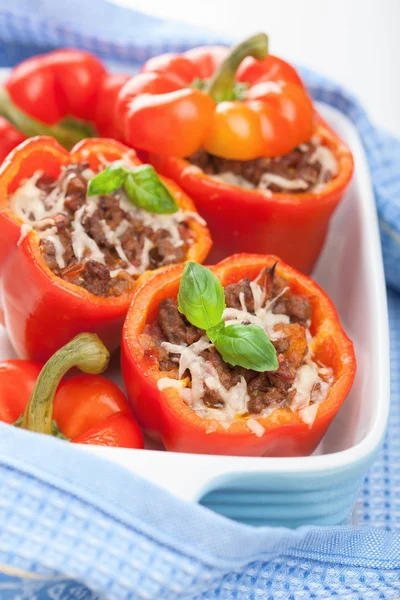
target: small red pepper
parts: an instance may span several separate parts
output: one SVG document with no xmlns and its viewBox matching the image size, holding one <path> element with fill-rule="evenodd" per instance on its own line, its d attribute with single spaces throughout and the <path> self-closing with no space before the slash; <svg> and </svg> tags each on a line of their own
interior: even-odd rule
<svg viewBox="0 0 400 600">
<path fill-rule="evenodd" d="M 97 333 L 111 352 L 120 345 L 121 330 L 133 293 L 125 293 L 118 297 L 106 298 L 95 296 L 83 288 L 55 276 L 42 259 L 37 233 L 31 231 L 21 240 L 21 222 L 9 208 L 9 196 L 18 186 L 22 180 L 33 175 L 38 170 L 55 177 L 59 174 L 61 167 L 74 162 L 88 161 L 90 168 L 96 170 L 103 160 L 116 161 L 127 155 L 134 164 L 141 164 L 134 151 L 116 141 L 99 139 L 83 140 L 69 154 L 53 138 L 39 137 L 28 140 L 14 150 L 4 162 L 0 170 L 0 234 L 2 241 L 0 248 L 0 294 L 5 324 L 13 346 L 20 357 L 44 361 L 77 334 L 86 331 Z M 201 262 L 206 256 L 211 245 L 211 240 L 207 228 L 192 217 L 188 222 L 194 238 L 193 244 L 189 247 L 187 259 Z M 164 182 L 182 209 L 190 211 L 195 210 L 192 201 L 172 182 L 165 180 Z M 154 271 L 147 271 L 137 279 L 137 286 Z"/>
<path fill-rule="evenodd" d="M 143 436 L 131 413 L 125 397 L 117 385 L 98 374 L 104 371 L 108 364 L 110 354 L 96 335 L 83 333 L 77 336 L 54 354 L 44 366 L 37 362 L 12 360 L 0 363 L 0 420 L 33 431 L 67 439 L 77 443 L 134 448 L 144 448 Z M 73 367 L 77 367 L 85 373 L 59 382 L 65 373 Z"/>
<path fill-rule="evenodd" d="M 269 38 L 264 34 L 258 34 L 237 45 L 229 52 L 221 47 L 199 48 L 183 54 L 166 54 L 150 59 L 142 69 L 142 73 L 135 77 L 122 88 L 117 106 L 117 113 L 126 142 L 137 148 L 162 155 L 182 157 L 188 156 L 201 147 L 212 154 L 238 160 L 249 160 L 262 156 L 274 156 L 287 153 L 301 143 L 309 140 L 315 128 L 315 115 L 313 105 L 296 71 L 281 59 L 267 55 Z"/>
<path fill-rule="evenodd" d="M 97 133 L 103 137 L 107 137 L 122 141 L 123 139 L 122 133 L 119 129 L 115 116 L 115 108 L 119 92 L 127 81 L 131 78 L 129 75 L 119 74 L 110 74 L 104 77 L 99 87 L 98 98 L 90 118 L 95 122 Z"/>
<path fill-rule="evenodd" d="M 330 220 L 350 182 L 353 171 L 353 160 L 351 152 L 332 129 L 319 117 L 316 133 L 324 144 L 331 150 L 337 162 L 337 174 L 317 192 L 295 193 L 278 193 L 257 189 L 251 190 L 217 181 L 212 178 L 199 168 L 182 159 L 151 154 L 148 158 L 158 172 L 176 181 L 194 201 L 197 209 L 207 222 L 214 240 L 213 247 L 208 262 L 215 263 L 232 254 L 239 252 L 253 252 L 263 254 L 276 254 L 295 268 L 307 274 L 311 272 L 318 258 L 326 238 Z"/>
<path fill-rule="evenodd" d="M 91 54 L 77 49 L 60 49 L 25 60 L 12 69 L 11 74 L 0 93 L 0 113 L 28 137 L 39 135 L 50 135 L 56 138 L 65 148 L 69 149 L 80 140 L 98 134 L 104 137 L 111 137 L 121 139 L 114 117 L 115 106 L 118 93 L 130 76 L 119 74 L 107 74 L 106 69 L 98 58 Z"/>
<path fill-rule="evenodd" d="M 315 282 L 279 260 L 275 272 L 286 279 L 293 293 L 307 296 L 312 305 L 312 322 L 310 328 L 313 336 L 312 349 L 315 359 L 333 370 L 333 382 L 326 397 L 319 406 L 316 418 L 311 427 L 302 421 L 299 414 L 287 408 L 278 408 L 267 417 L 252 416 L 266 429 L 260 438 L 248 428 L 244 419 L 235 420 L 226 428 L 217 420 L 210 421 L 201 417 L 184 402 L 176 388 L 170 388 L 160 391 L 157 386 L 157 381 L 166 374 L 160 371 L 158 360 L 141 345 L 140 337 L 147 323 L 154 322 L 160 301 L 165 298 L 176 298 L 184 266 L 172 266 L 146 282 L 135 295 L 124 326 L 122 348 L 122 369 L 129 400 L 140 424 L 151 437 L 162 440 L 167 450 L 198 453 L 259 456 L 301 456 L 310 454 L 317 446 L 350 390 L 355 376 L 356 362 L 352 343 L 343 331 L 333 304 Z M 266 267 L 272 267 L 278 259 L 273 256 L 241 254 L 227 258 L 210 269 L 219 278 L 223 286 L 237 282 L 246 277 L 253 279 Z"/>
<path fill-rule="evenodd" d="M 97 100 L 99 85 L 106 73 L 104 66 L 94 55 L 80 50 L 72 49 L 61 49 L 27 59 L 12 69 L 11 74 L 6 82 L 5 87 L 13 102 L 28 115 L 47 125 L 55 125 L 68 115 L 84 120 L 90 120 L 92 115 L 93 107 Z"/>
<path fill-rule="evenodd" d="M 0 115 L 0 164 L 7 156 L 11 151 L 14 148 L 27 138 L 21 133 L 3 117 Z"/>
</svg>

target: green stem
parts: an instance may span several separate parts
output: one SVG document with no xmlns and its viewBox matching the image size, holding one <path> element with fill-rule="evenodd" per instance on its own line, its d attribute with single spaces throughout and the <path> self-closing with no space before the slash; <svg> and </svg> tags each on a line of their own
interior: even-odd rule
<svg viewBox="0 0 400 600">
<path fill-rule="evenodd" d="M 236 71 L 241 63 L 248 55 L 260 60 L 264 59 L 268 53 L 268 39 L 267 35 L 263 33 L 259 33 L 245 40 L 233 47 L 226 59 L 223 61 L 205 87 L 205 91 L 217 102 L 231 99 L 234 87 Z"/>
<path fill-rule="evenodd" d="M 58 386 L 63 376 L 73 367 L 77 367 L 85 373 L 98 374 L 102 372 L 107 368 L 109 360 L 109 352 L 96 334 L 88 333 L 83 333 L 78 335 L 54 354 L 42 368 L 29 402 L 23 415 L 21 427 L 28 430 L 49 435 L 53 434 L 52 418 L 54 397 Z"/>
<path fill-rule="evenodd" d="M 28 137 L 43 136 L 51 136 L 58 140 L 60 144 L 69 150 L 79 141 L 88 137 L 94 137 L 95 131 L 91 125 L 82 121 L 68 117 L 59 123 L 51 126 L 36 120 L 26 114 L 13 103 L 7 91 L 3 87 L 0 90 L 0 115 L 4 116 L 7 120 Z"/>
</svg>

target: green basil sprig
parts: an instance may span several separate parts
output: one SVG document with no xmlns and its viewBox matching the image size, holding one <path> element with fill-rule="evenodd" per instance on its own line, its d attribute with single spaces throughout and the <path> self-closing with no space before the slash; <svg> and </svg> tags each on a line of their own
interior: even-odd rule
<svg viewBox="0 0 400 600">
<path fill-rule="evenodd" d="M 224 310 L 226 306 L 224 294 L 224 290 L 219 280 L 213 274 L 210 270 L 194 262 L 191 261 L 186 264 L 181 281 L 178 296 L 178 310 L 195 326 L 207 331 L 214 328 L 219 325 Z"/>
<path fill-rule="evenodd" d="M 110 165 L 103 171 L 97 175 L 89 182 L 87 194 L 89 196 L 105 194 L 109 194 L 123 187 L 129 200 L 137 207 L 151 213 L 162 214 L 171 214 L 177 212 L 179 206 L 152 166 L 145 164 L 129 170 L 117 165 Z"/>
<path fill-rule="evenodd" d="M 193 325 L 204 330 L 213 343 L 225 362 L 233 366 L 239 366 L 261 372 L 277 370 L 279 365 L 275 348 L 262 328 L 256 325 L 233 324 L 226 326 L 222 317 L 225 306 L 224 290 L 218 278 L 206 267 L 190 261 L 185 266 L 180 285 L 178 296 L 178 309 L 187 319 Z"/>
</svg>

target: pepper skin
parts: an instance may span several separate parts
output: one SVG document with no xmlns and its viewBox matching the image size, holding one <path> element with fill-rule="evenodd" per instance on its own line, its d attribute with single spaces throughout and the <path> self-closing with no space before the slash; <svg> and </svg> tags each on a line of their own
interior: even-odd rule
<svg viewBox="0 0 400 600">
<path fill-rule="evenodd" d="M 122 139 L 114 118 L 116 99 L 121 88 L 130 77 L 122 74 L 108 74 L 100 60 L 92 54 L 76 49 L 60 49 L 25 60 L 12 69 L 10 76 L 0 91 L 0 114 L 7 118 L 20 131 L 27 137 L 39 135 L 49 135 L 56 138 L 67 150 L 80 140 L 95 135 L 117 139 Z M 0 149 L 0 159 L 5 158 L 9 151 L 25 138 L 21 137 L 4 155 Z"/>
<path fill-rule="evenodd" d="M 116 120 L 114 116 L 116 103 L 118 95 L 123 86 L 131 78 L 127 75 L 119 74 L 110 74 L 103 78 L 100 87 L 96 104 L 93 112 L 92 119 L 94 122 L 99 136 L 112 138 L 122 142 L 123 137 L 121 132 L 118 127 Z"/>
<path fill-rule="evenodd" d="M 134 418 L 124 395 L 115 383 L 97 374 L 83 374 L 67 379 L 60 380 L 65 368 L 65 361 L 71 362 L 71 354 L 76 353 L 76 364 L 79 365 L 84 353 L 91 353 L 91 373 L 101 371 L 107 366 L 109 355 L 97 336 L 84 334 L 68 343 L 68 354 L 62 359 L 54 355 L 45 366 L 38 362 L 18 360 L 4 361 L 0 363 L 0 421 L 21 426 L 27 429 L 44 433 L 54 434 L 52 426 L 49 432 L 45 431 L 42 409 L 51 413 L 50 423 L 54 422 L 61 434 L 75 443 L 91 444 L 132 448 L 144 448 L 143 436 Z M 26 413 L 30 413 L 35 421 L 39 421 L 39 425 L 23 424 Z M 45 403 L 41 403 L 43 399 L 40 395 L 46 396 Z M 95 356 L 97 346 L 101 351 Z M 58 354 L 62 354 L 65 349 L 61 349 Z M 93 364 L 99 366 L 94 371 Z M 40 392 L 38 388 L 41 375 Z M 75 352 L 79 345 L 79 353 Z"/>
<path fill-rule="evenodd" d="M 268 157 L 288 153 L 298 145 L 309 140 L 314 131 L 316 122 L 313 105 L 296 71 L 289 65 L 280 59 L 271 55 L 267 56 L 268 40 L 266 34 L 258 34 L 239 44 L 228 53 L 228 49 L 220 47 L 197 48 L 182 54 L 170 53 L 155 57 L 146 62 L 141 73 L 126 84 L 121 90 L 116 110 L 125 141 L 135 148 L 167 156 L 186 157 L 202 147 L 208 152 L 226 158 L 241 160 L 250 160 L 262 156 Z M 237 84 L 245 84 L 239 95 Z M 200 83 L 201 89 L 193 89 Z"/>
<path fill-rule="evenodd" d="M 176 181 L 195 202 L 197 210 L 206 220 L 214 240 L 213 248 L 209 257 L 209 263 L 215 263 L 232 254 L 239 252 L 247 252 L 265 254 L 272 253 L 279 256 L 295 268 L 306 274 L 311 273 L 320 253 L 327 235 L 330 219 L 349 184 L 353 171 L 353 159 L 350 151 L 335 133 L 320 117 L 316 133 L 334 154 L 338 165 L 337 175 L 318 192 L 298 193 L 275 193 L 256 189 L 250 190 L 216 181 L 201 170 L 183 159 L 153 155 L 147 157 L 158 172 Z"/>
<path fill-rule="evenodd" d="M 0 164 L 7 156 L 11 151 L 11 150 L 24 141 L 27 138 L 21 133 L 3 117 L 0 116 Z"/>
<path fill-rule="evenodd" d="M 11 341 L 19 357 L 29 359 L 45 361 L 59 348 L 81 331 L 96 332 L 111 352 L 120 345 L 121 328 L 132 297 L 130 292 L 114 298 L 97 297 L 84 289 L 55 276 L 42 259 L 38 234 L 31 230 L 22 240 L 19 220 L 9 208 L 9 197 L 23 179 L 32 175 L 38 170 L 57 177 L 62 166 L 73 162 L 88 161 L 90 168 L 95 169 L 99 166 L 101 156 L 113 162 L 128 154 L 134 164 L 141 164 L 134 152 L 118 142 L 111 140 L 93 139 L 81 141 L 69 154 L 53 138 L 40 137 L 29 139 L 14 150 L 4 162 L 0 171 L 0 235 L 2 239 L 0 250 L 0 297 L 4 314 L 4 321 Z M 211 245 L 211 241 L 207 228 L 191 217 L 189 224 L 195 240 L 189 249 L 187 259 L 201 262 L 206 256 Z M 181 208 L 192 211 L 194 207 L 191 201 L 173 182 L 164 181 Z M 140 276 L 137 285 L 154 272 L 148 271 Z"/>
<path fill-rule="evenodd" d="M 77 49 L 61 49 L 27 59 L 12 69 L 11 74 L 6 82 L 5 87 L 13 102 L 29 116 L 47 125 L 53 125 L 60 122 L 65 116 L 73 116 L 80 119 L 87 120 L 92 119 L 92 113 L 99 91 L 99 85 L 106 74 L 106 70 L 100 61 L 92 54 Z"/>
<path fill-rule="evenodd" d="M 306 295 L 312 303 L 313 312 L 311 330 L 313 336 L 312 349 L 314 356 L 326 366 L 333 369 L 334 380 L 326 398 L 321 402 L 314 424 L 310 427 L 300 419 L 299 415 L 287 408 L 277 409 L 267 417 L 252 416 L 266 429 L 261 438 L 249 430 L 244 419 L 238 419 L 225 429 L 219 421 L 203 419 L 184 403 L 176 389 L 170 388 L 160 391 L 157 387 L 157 380 L 166 375 L 160 372 L 156 357 L 145 351 L 139 340 L 147 322 L 152 322 L 156 317 L 158 305 L 163 298 L 176 298 L 184 266 L 172 266 L 148 281 L 135 295 L 124 326 L 122 348 L 122 369 L 129 400 L 140 424 L 149 435 L 162 441 L 169 451 L 231 455 L 264 456 L 305 456 L 313 452 L 351 389 L 355 374 L 356 364 L 352 341 L 348 339 L 341 326 L 335 309 L 328 297 L 313 281 L 279 260 L 275 273 L 285 278 L 295 293 Z M 278 259 L 273 256 L 241 254 L 229 258 L 210 268 L 224 286 L 238 281 L 245 277 L 254 279 L 264 267 L 271 267 Z"/>
</svg>

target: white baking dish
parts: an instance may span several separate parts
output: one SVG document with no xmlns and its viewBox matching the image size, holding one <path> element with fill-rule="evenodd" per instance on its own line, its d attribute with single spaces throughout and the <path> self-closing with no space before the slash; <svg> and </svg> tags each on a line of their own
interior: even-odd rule
<svg viewBox="0 0 400 600">
<path fill-rule="evenodd" d="M 88 450 L 117 463 L 187 500 L 199 501 L 223 514 L 250 524 L 266 524 L 296 526 L 304 524 L 339 524 L 346 521 L 361 483 L 383 439 L 388 417 L 390 396 L 388 320 L 384 277 L 376 211 L 366 158 L 357 131 L 347 118 L 328 106 L 320 105 L 321 113 L 351 148 L 355 159 L 355 174 L 351 185 L 333 220 L 328 240 L 314 274 L 318 283 L 327 291 L 337 308 L 344 328 L 355 344 L 358 369 L 353 389 L 314 455 L 304 458 L 250 458 L 177 454 L 149 449 L 144 451 L 84 446 Z M 14 356 L 4 330 L 0 329 L 0 360 Z"/>
</svg>

